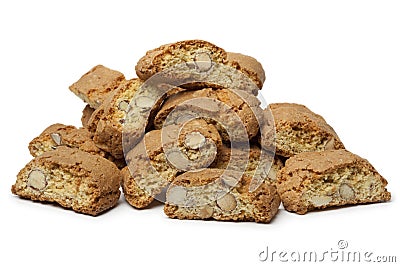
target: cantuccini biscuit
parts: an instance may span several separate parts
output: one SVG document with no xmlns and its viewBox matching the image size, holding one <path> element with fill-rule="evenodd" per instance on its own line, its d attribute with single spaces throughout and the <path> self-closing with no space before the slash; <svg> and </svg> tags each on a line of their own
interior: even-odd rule
<svg viewBox="0 0 400 267">
<path fill-rule="evenodd" d="M 120 183 L 120 172 L 114 164 L 100 156 L 87 153 L 77 149 L 61 146 L 54 150 L 46 152 L 35 158 L 22 169 L 18 174 L 16 182 L 12 187 L 12 193 L 24 198 L 47 202 L 55 202 L 64 207 L 72 209 L 77 212 L 88 214 L 94 216 L 116 205 L 120 195 L 119 185 Z"/>
<path fill-rule="evenodd" d="M 177 86 L 188 89 L 211 88 L 229 88 L 237 90 L 243 90 L 254 95 L 258 95 L 258 89 L 261 89 L 265 78 L 264 70 L 259 62 L 251 57 L 235 53 L 229 53 L 213 44 L 200 40 L 187 40 L 165 45 L 147 52 L 145 56 L 140 59 L 136 66 L 136 73 L 141 79 L 146 80 L 152 77 L 158 76 L 156 79 L 162 78 L 165 82 Z"/>
<path fill-rule="evenodd" d="M 125 171 L 123 178 L 123 190 L 127 201 L 133 206 L 137 208 L 142 208 L 150 204 L 152 198 L 159 194 L 165 186 L 175 178 L 178 173 L 194 169 L 205 168 L 212 164 L 216 158 L 218 151 L 222 147 L 222 142 L 218 132 L 212 125 L 207 124 L 204 120 L 196 119 L 188 122 L 181 127 L 174 125 L 166 127 L 161 130 L 154 130 L 147 133 L 139 144 L 132 149 L 127 155 L 127 162 L 131 176 Z"/>
<path fill-rule="evenodd" d="M 258 62 L 255 58 L 245 55 L 239 53 L 227 52 L 227 57 L 228 65 L 231 66 L 236 69 L 247 75 L 257 86 L 257 87 L 261 89 L 265 81 L 265 72 L 260 62 Z"/>
<path fill-rule="evenodd" d="M 231 170 L 244 172 L 248 176 L 253 178 L 255 183 L 258 183 L 267 179 L 272 184 L 276 182 L 276 177 L 279 170 L 283 168 L 284 164 L 280 158 L 271 152 L 261 149 L 253 144 L 247 147 L 242 146 L 238 147 L 229 147 L 224 144 L 219 151 L 217 161 L 211 166 L 214 168 Z"/>
<path fill-rule="evenodd" d="M 142 138 L 146 130 L 150 129 L 155 114 L 159 109 L 164 99 L 171 94 L 184 90 L 184 89 L 163 84 L 159 84 L 160 88 L 155 89 L 149 85 L 143 84 L 143 81 L 135 78 L 122 83 L 114 92 L 110 93 L 102 105 L 96 109 L 89 120 L 88 125 L 89 131 L 93 133 L 93 139 L 98 147 L 108 152 L 117 159 L 123 159 L 124 153 L 130 151 Z"/>
<path fill-rule="evenodd" d="M 270 143 L 275 141 L 276 149 L 276 153 L 281 156 L 290 157 L 302 152 L 315 151 L 321 151 L 335 149 L 343 149 L 344 147 L 338 136 L 331 126 L 327 123 L 323 117 L 313 112 L 303 105 L 288 103 L 277 103 L 269 105 L 265 112 L 265 116 L 267 123 L 265 123 L 261 130 L 261 144 L 265 149 L 272 145 Z M 276 127 L 272 127 L 274 123 Z"/>
<path fill-rule="evenodd" d="M 88 122 L 88 128 L 90 132 L 92 132 L 94 141 L 98 147 L 108 152 L 117 159 L 121 159 L 125 156 L 123 155 L 122 138 L 123 126 L 130 103 L 138 89 L 143 83 L 138 79 L 133 79 L 128 81 L 123 82 L 117 89 L 110 93 L 101 106 L 95 110 Z"/>
<path fill-rule="evenodd" d="M 131 173 L 128 166 L 126 166 L 121 170 L 122 182 L 122 187 L 125 199 L 129 204 L 138 209 L 147 207 L 154 201 L 154 197 L 144 189 L 140 188 L 137 182 L 135 182 L 135 179 Z M 147 165 L 142 167 L 138 166 L 142 170 L 147 167 L 151 168 L 151 166 Z"/>
<path fill-rule="evenodd" d="M 197 171 L 190 171 L 178 176 L 169 187 L 166 194 L 166 203 L 164 209 L 165 214 L 170 218 L 187 219 L 208 219 L 238 221 L 252 221 L 266 223 L 270 222 L 277 212 L 280 204 L 280 199 L 275 186 L 270 184 L 266 181 L 261 184 L 255 191 L 249 192 L 251 177 L 241 173 L 210 168 Z"/>
<path fill-rule="evenodd" d="M 95 109 L 99 107 L 109 93 L 118 87 L 120 83 L 124 81 L 125 79 L 124 75 L 118 71 L 112 70 L 108 68 L 101 65 L 97 65 L 88 72 L 82 76 L 79 80 L 70 86 L 69 89 L 85 102 Z"/>
<path fill-rule="evenodd" d="M 32 156 L 37 157 L 45 152 L 53 150 L 60 146 L 64 146 L 79 149 L 86 152 L 99 155 L 106 158 L 106 153 L 102 150 L 97 147 L 91 137 L 90 133 L 87 129 L 83 128 L 77 128 L 73 126 L 56 123 L 48 127 L 37 137 L 32 140 L 29 144 L 29 150 Z"/>
<path fill-rule="evenodd" d="M 330 150 L 321 152 L 307 152 L 299 154 L 287 160 L 283 169 L 278 174 L 277 187 L 283 203 L 286 210 L 302 214 L 317 209 L 324 209 L 330 207 L 366 203 L 381 202 L 390 200 L 391 195 L 386 188 L 387 182 L 375 169 L 368 161 L 360 157 L 345 150 Z"/>
<path fill-rule="evenodd" d="M 154 128 L 159 129 L 166 125 L 179 124 L 187 119 L 199 117 L 203 118 L 208 122 L 215 125 L 225 142 L 245 142 L 256 136 L 259 130 L 259 115 L 261 114 L 260 103 L 256 97 L 241 91 L 237 91 L 226 89 L 216 89 L 206 88 L 201 90 L 186 91 L 178 93 L 168 98 L 164 103 L 154 119 Z"/>
<path fill-rule="evenodd" d="M 211 62 L 220 63 L 226 63 L 227 59 L 226 52 L 221 48 L 209 42 L 201 40 L 187 40 L 174 43 L 163 45 L 147 52 L 138 62 L 135 68 L 136 69 L 136 73 L 141 80 L 146 80 L 155 74 L 163 71 L 177 65 L 193 62 L 199 62 L 201 63 L 207 61 L 211 64 Z"/>
</svg>

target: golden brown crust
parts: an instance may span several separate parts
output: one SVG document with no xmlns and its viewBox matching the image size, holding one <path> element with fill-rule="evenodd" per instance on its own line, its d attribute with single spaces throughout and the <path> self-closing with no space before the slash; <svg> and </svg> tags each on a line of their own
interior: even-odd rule
<svg viewBox="0 0 400 267">
<path fill-rule="evenodd" d="M 260 62 L 258 62 L 255 58 L 245 55 L 239 53 L 227 52 L 227 57 L 228 65 L 232 66 L 233 67 L 247 75 L 250 79 L 254 81 L 257 86 L 261 89 L 265 80 L 265 72 Z"/>
<path fill-rule="evenodd" d="M 265 182 L 260 185 L 255 191 L 249 192 L 251 177 L 233 171 L 228 172 L 218 169 L 202 169 L 204 170 L 187 172 L 177 177 L 167 191 L 167 203 L 164 208 L 165 213 L 169 218 L 188 219 L 208 219 L 236 221 L 252 221 L 264 223 L 270 222 L 277 212 L 280 204 L 280 199 L 276 190 L 276 187 Z M 238 177 L 238 182 L 234 187 L 227 191 L 220 191 L 221 188 L 225 188 L 224 175 Z M 200 199 L 206 199 L 207 201 L 198 206 L 194 205 Z M 178 201 L 181 205 L 174 203 Z M 224 192 L 222 195 L 217 192 Z M 179 197 L 177 193 L 179 190 Z"/>
<path fill-rule="evenodd" d="M 331 126 L 325 121 L 323 117 L 313 112 L 303 105 L 291 103 L 275 103 L 270 105 L 264 112 L 266 118 L 272 115 L 275 126 L 275 131 L 271 131 L 271 125 L 267 123 L 261 128 L 262 138 L 260 142 L 263 147 L 267 148 L 271 146 L 272 139 L 276 141 L 276 153 L 281 156 L 288 157 L 304 152 L 315 151 L 320 151 L 334 149 L 343 149 L 344 147 L 338 136 Z M 275 138 L 271 137 L 271 132 L 275 132 Z"/>
<path fill-rule="evenodd" d="M 120 172 L 113 163 L 99 156 L 90 154 L 77 149 L 61 146 L 54 150 L 46 152 L 35 158 L 22 169 L 18 174 L 16 182 L 12 187 L 12 193 L 28 199 L 49 202 L 55 202 L 64 207 L 73 209 L 75 211 L 95 216 L 108 209 L 116 205 L 120 195 L 119 187 L 120 181 Z M 42 188 L 36 188 L 30 185 L 30 176 L 33 171 L 39 172 L 46 178 Z"/>
<path fill-rule="evenodd" d="M 213 168 L 224 169 L 239 171 L 244 171 L 245 174 L 259 181 L 263 181 L 266 179 L 273 185 L 276 181 L 276 176 L 280 169 L 282 169 L 284 165 L 282 161 L 279 157 L 268 151 L 263 150 L 254 144 L 252 144 L 247 148 L 238 146 L 233 148 L 223 145 L 219 151 L 217 159 L 212 166 Z"/>
<path fill-rule="evenodd" d="M 120 103 L 122 102 L 126 103 L 126 107 L 130 103 L 136 92 L 143 83 L 138 79 L 134 79 L 124 82 L 105 99 L 103 104 L 93 113 L 88 123 L 88 129 L 92 132 L 94 141 L 98 147 L 112 155 L 116 159 L 121 159 L 125 156 L 123 154 L 122 139 L 123 125 L 127 110 L 121 108 Z"/>
<path fill-rule="evenodd" d="M 243 136 L 237 132 L 238 141 L 247 141 L 257 135 L 259 128 L 257 117 L 260 113 L 259 108 L 259 102 L 254 96 L 241 91 L 237 91 L 226 89 L 218 89 L 204 88 L 206 89 L 181 92 L 170 97 L 166 100 L 154 120 L 154 125 L 156 129 L 161 129 L 165 122 L 168 115 L 173 111 L 177 112 L 177 118 L 172 117 L 166 124 L 176 124 L 178 120 L 186 114 L 193 113 L 191 116 L 196 116 L 205 112 L 211 119 L 206 119 L 209 123 L 213 123 L 219 131 L 224 141 L 229 142 L 235 139 L 231 137 L 223 129 L 222 123 L 225 123 L 230 126 L 231 133 L 236 136 L 235 130 L 244 128 L 247 132 L 247 136 Z M 216 109 L 211 109 L 212 105 L 204 104 L 204 97 L 215 101 Z M 200 111 L 196 114 L 194 108 Z M 231 117 L 237 115 L 234 121 Z M 214 118 L 220 121 L 211 120 Z M 185 102 L 190 104 L 186 106 Z M 229 125 L 231 123 L 236 125 Z"/>
<path fill-rule="evenodd" d="M 214 157 L 218 149 L 222 147 L 222 142 L 217 130 L 213 126 L 208 124 L 203 120 L 192 120 L 186 124 L 182 128 L 172 125 L 167 127 L 162 130 L 154 130 L 147 133 L 139 144 L 127 154 L 127 161 L 129 169 L 124 171 L 123 187 L 128 203 L 137 208 L 143 208 L 149 205 L 154 197 L 161 192 L 164 187 L 175 178 L 179 172 L 195 168 L 195 169 L 207 167 L 214 161 Z M 185 146 L 186 137 L 193 133 L 200 134 L 205 137 L 204 143 L 205 153 L 197 149 L 192 149 Z M 171 155 L 177 152 L 182 153 L 182 156 L 187 158 L 181 158 Z M 211 147 L 206 146 L 212 142 L 215 146 L 215 150 Z"/>
<path fill-rule="evenodd" d="M 299 154 L 287 160 L 284 167 L 278 174 L 278 181 L 277 185 L 279 193 L 286 209 L 300 214 L 304 214 L 308 211 L 316 209 L 322 209 L 333 206 L 340 206 L 352 204 L 369 203 L 385 201 L 390 200 L 391 196 L 385 187 L 387 182 L 374 168 L 368 161 L 360 157 L 345 150 L 329 150 L 320 152 L 307 152 Z"/>
<path fill-rule="evenodd" d="M 137 76 L 143 80 L 146 80 L 155 74 L 173 66 L 176 65 L 194 61 L 197 53 L 206 53 L 211 56 L 211 61 L 218 63 L 225 63 L 227 55 L 223 49 L 209 42 L 201 40 L 184 40 L 186 41 L 181 41 L 164 45 L 149 51 L 139 60 L 135 68 Z"/>
<path fill-rule="evenodd" d="M 37 137 L 32 140 L 29 144 L 29 150 L 31 155 L 35 157 L 40 155 L 45 152 L 53 150 L 59 146 L 65 146 L 73 148 L 76 148 L 89 153 L 99 155 L 105 158 L 106 153 L 97 147 L 93 141 L 90 133 L 87 129 L 83 128 L 77 128 L 73 126 L 56 123 L 48 127 Z"/>
<path fill-rule="evenodd" d="M 132 176 L 128 167 L 126 167 L 121 170 L 122 180 L 122 187 L 125 199 L 132 206 L 139 209 L 144 208 L 148 206 L 152 203 L 154 199 L 151 195 L 147 194 L 145 190 L 141 189 L 137 184 Z"/>
<path fill-rule="evenodd" d="M 108 93 L 116 89 L 119 85 L 119 84 L 125 80 L 125 78 L 123 74 L 117 71 L 108 68 L 101 65 L 97 65 L 85 74 L 76 82 L 69 87 L 69 89 L 84 101 L 90 105 L 91 107 L 95 109 L 99 107 L 106 97 Z"/>
</svg>

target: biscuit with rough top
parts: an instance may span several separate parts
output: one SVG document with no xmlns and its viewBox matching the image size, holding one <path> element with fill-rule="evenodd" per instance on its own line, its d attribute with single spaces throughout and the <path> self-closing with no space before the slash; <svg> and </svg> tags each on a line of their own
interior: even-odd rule
<svg viewBox="0 0 400 267">
<path fill-rule="evenodd" d="M 258 183 L 267 179 L 272 184 L 276 182 L 277 173 L 282 169 L 284 165 L 282 161 L 278 156 L 274 156 L 272 152 L 266 151 L 253 144 L 248 147 L 240 146 L 231 148 L 225 145 L 219 150 L 217 161 L 211 166 L 214 168 L 225 169 L 244 172 L 247 175 L 255 179 L 254 182 Z"/>
<path fill-rule="evenodd" d="M 348 205 L 389 201 L 392 195 L 386 189 L 387 182 L 375 169 L 367 160 L 345 150 L 330 150 L 321 152 L 308 152 L 302 153 L 290 158 L 286 161 L 285 166 L 278 174 L 277 187 L 283 203 L 286 210 L 295 212 L 299 214 L 304 214 L 312 210 Z"/>
<path fill-rule="evenodd" d="M 116 89 L 125 79 L 124 75 L 117 71 L 108 68 L 101 65 L 97 65 L 84 75 L 76 82 L 69 87 L 70 90 L 85 102 L 89 104 L 94 109 L 98 108 L 110 92 Z"/>
<path fill-rule="evenodd" d="M 243 90 L 256 96 L 265 79 L 264 71 L 260 63 L 254 58 L 236 53 L 228 53 L 215 45 L 203 40 L 188 40 L 164 45 L 158 48 L 148 51 L 145 56 L 140 59 L 136 66 L 136 72 L 139 77 L 144 80 L 151 80 L 150 77 L 154 80 L 160 80 L 178 87 L 189 89 L 197 89 L 209 87 L 214 89 L 229 88 L 237 90 Z"/>
<path fill-rule="evenodd" d="M 54 150 L 46 152 L 35 158 L 22 169 L 17 176 L 16 182 L 11 189 L 12 193 L 21 197 L 37 201 L 50 202 L 54 202 L 66 208 L 72 209 L 77 212 L 95 216 L 113 207 L 117 204 L 120 194 L 120 172 L 114 164 L 100 156 L 87 153 L 77 149 L 61 146 Z"/>
<path fill-rule="evenodd" d="M 123 124 L 130 105 L 130 103 L 142 83 L 139 79 L 134 79 L 124 82 L 115 90 L 110 94 L 99 108 L 97 108 L 90 118 L 88 124 L 88 129 L 93 135 L 93 139 L 97 146 L 103 150 L 111 154 L 115 159 L 121 159 L 124 157 L 122 143 Z"/>
<path fill-rule="evenodd" d="M 254 58 L 250 56 L 241 54 L 239 53 L 227 52 L 227 57 L 228 65 L 240 71 L 245 74 L 256 84 L 258 88 L 262 88 L 265 81 L 265 72 L 260 62 L 259 62 Z"/>
<path fill-rule="evenodd" d="M 154 119 L 154 127 L 159 130 L 164 126 L 175 124 L 178 125 L 188 119 L 199 117 L 203 118 L 209 123 L 213 124 L 219 131 L 224 142 L 246 142 L 258 134 L 259 128 L 259 117 L 262 112 L 259 106 L 260 102 L 256 97 L 245 92 L 226 89 L 218 89 L 206 88 L 201 90 L 188 91 L 180 92 L 168 98 L 164 103 Z"/>
<path fill-rule="evenodd" d="M 196 58 L 201 55 L 209 56 L 208 61 L 219 63 L 225 63 L 227 56 L 225 51 L 221 48 L 209 42 L 201 40 L 187 40 L 185 41 L 181 41 L 164 45 L 149 51 L 138 62 L 135 68 L 137 76 L 143 80 L 146 80 L 155 74 L 180 64 L 184 64 L 189 62 L 203 61 L 203 58 Z"/>
<path fill-rule="evenodd" d="M 276 145 L 276 154 L 285 157 L 290 157 L 303 152 L 320 151 L 336 149 L 344 149 L 344 145 L 340 140 L 338 136 L 331 126 L 327 123 L 323 117 L 313 112 L 304 105 L 288 103 L 275 103 L 269 105 L 264 112 L 264 117 L 266 122 L 261 129 L 261 139 L 260 144 L 267 150 L 272 145 Z M 275 140 L 275 144 L 271 143 Z"/>
<path fill-rule="evenodd" d="M 87 129 L 83 128 L 77 128 L 73 126 L 58 123 L 52 125 L 48 127 L 37 137 L 32 140 L 29 144 L 29 150 L 32 156 L 36 157 L 39 156 L 45 152 L 53 150 L 60 146 L 65 146 L 73 148 L 76 148 L 89 153 L 99 155 L 106 158 L 106 153 L 97 147 L 91 137 L 90 133 Z"/>
<path fill-rule="evenodd" d="M 278 211 L 280 203 L 280 199 L 275 186 L 270 184 L 266 181 L 261 184 L 255 191 L 249 191 L 251 181 L 251 177 L 244 174 L 233 171 L 227 171 L 219 169 L 204 169 L 199 171 L 192 171 L 182 174 L 175 179 L 168 189 L 166 195 L 167 202 L 164 207 L 164 211 L 167 216 L 171 218 L 184 219 L 212 219 L 224 221 L 253 221 L 263 223 L 269 223 Z"/>
</svg>

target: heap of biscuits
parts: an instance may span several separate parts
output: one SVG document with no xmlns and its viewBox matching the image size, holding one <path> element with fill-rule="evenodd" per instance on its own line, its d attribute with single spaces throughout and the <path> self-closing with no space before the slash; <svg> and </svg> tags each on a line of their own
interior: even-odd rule
<svg viewBox="0 0 400 267">
<path fill-rule="evenodd" d="M 82 128 L 57 123 L 50 126 L 30 142 L 29 150 L 34 158 L 20 171 L 11 192 L 28 199 L 55 203 L 78 212 L 95 216 L 115 206 L 119 200 L 121 187 L 127 202 L 137 209 L 145 208 L 155 201 L 165 202 L 164 211 L 169 218 L 270 222 L 278 211 L 281 200 L 286 210 L 302 214 L 312 210 L 356 204 L 388 201 L 392 197 L 386 189 L 387 182 L 368 161 L 346 150 L 335 131 L 323 118 L 303 105 L 278 102 L 262 108 L 257 96 L 265 80 L 265 74 L 261 64 L 250 56 L 229 52 L 211 43 L 200 40 L 188 40 L 164 45 L 147 52 L 136 64 L 137 78 L 126 80 L 124 74 L 100 65 L 93 68 L 70 86 L 70 90 L 87 103 L 82 113 Z"/>
</svg>

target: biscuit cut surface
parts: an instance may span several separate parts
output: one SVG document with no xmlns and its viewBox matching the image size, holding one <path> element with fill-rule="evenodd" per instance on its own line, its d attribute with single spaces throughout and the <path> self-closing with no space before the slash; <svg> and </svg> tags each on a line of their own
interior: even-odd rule
<svg viewBox="0 0 400 267">
<path fill-rule="evenodd" d="M 192 120 L 182 127 L 169 126 L 161 130 L 154 130 L 147 133 L 139 144 L 127 154 L 127 161 L 129 169 L 124 171 L 123 187 L 125 197 L 129 204 L 137 208 L 143 208 L 151 203 L 151 200 L 157 195 L 175 178 L 178 173 L 192 169 L 205 168 L 212 164 L 215 159 L 218 149 L 222 147 L 222 142 L 217 130 L 213 126 L 208 124 L 203 120 Z"/>
<path fill-rule="evenodd" d="M 167 203 L 164 208 L 165 213 L 169 218 L 188 219 L 212 219 L 226 221 L 252 221 L 266 223 L 270 222 L 277 212 L 280 203 L 280 199 L 275 186 L 271 185 L 266 182 L 262 183 L 255 191 L 250 192 L 249 189 L 251 178 L 241 173 L 232 171 L 228 172 L 220 169 L 213 169 L 209 168 L 198 171 L 193 171 L 187 172 L 177 177 L 167 191 Z"/>
<path fill-rule="evenodd" d="M 188 40 L 165 45 L 147 52 L 145 56 L 140 59 L 136 66 L 136 73 L 142 80 L 147 80 L 151 77 L 163 78 L 169 80 L 167 83 L 182 87 L 188 89 L 196 89 L 209 87 L 214 89 L 229 88 L 237 90 L 242 90 L 252 94 L 257 95 L 262 86 L 265 79 L 264 71 L 260 63 L 252 57 L 236 53 L 229 53 L 211 43 L 200 40 Z"/>
<path fill-rule="evenodd" d="M 277 173 L 283 168 L 283 162 L 278 156 L 274 156 L 272 152 L 266 151 L 253 144 L 253 145 L 246 147 L 237 146 L 232 148 L 225 145 L 219 150 L 217 161 L 211 166 L 220 169 L 225 169 L 243 172 L 257 181 L 263 181 L 266 179 L 272 184 L 276 182 Z"/>
<path fill-rule="evenodd" d="M 343 149 L 344 147 L 338 136 L 331 126 L 329 126 L 323 117 L 313 112 L 303 105 L 288 103 L 277 103 L 269 105 L 269 109 L 264 110 L 266 119 L 275 122 L 274 130 L 269 123 L 265 124 L 261 131 L 262 136 L 261 143 L 263 147 L 268 148 L 271 144 L 272 140 L 276 140 L 276 153 L 281 156 L 290 157 L 303 152 L 331 150 L 334 149 Z"/>
<path fill-rule="evenodd" d="M 155 49 L 148 51 L 138 62 L 135 68 L 139 78 L 146 80 L 155 74 L 175 66 L 189 62 L 195 62 L 199 60 L 203 61 L 203 56 L 207 57 L 206 60 L 217 63 L 225 63 L 227 56 L 225 51 L 221 48 L 209 42 L 201 40 L 187 40 L 174 43 L 163 45 Z"/>
<path fill-rule="evenodd" d="M 374 168 L 368 161 L 360 157 L 345 150 L 331 150 L 320 152 L 308 152 L 302 153 L 291 158 L 286 161 L 285 166 L 278 174 L 278 179 L 277 188 L 286 209 L 300 214 L 304 214 L 309 211 L 317 209 L 324 209 L 330 207 L 354 204 L 381 202 L 390 200 L 391 195 L 386 188 L 387 182 Z"/>
<path fill-rule="evenodd" d="M 265 80 L 265 72 L 260 62 L 258 62 L 255 58 L 245 55 L 239 53 L 227 52 L 227 57 L 228 65 L 229 65 L 247 75 L 257 86 L 257 87 L 261 89 Z"/>
<path fill-rule="evenodd" d="M 60 146 L 65 146 L 73 148 L 76 148 L 89 153 L 99 155 L 105 158 L 106 153 L 97 147 L 91 137 L 90 133 L 87 129 L 83 128 L 77 128 L 73 126 L 56 123 L 48 127 L 37 137 L 32 140 L 29 144 L 29 150 L 32 156 L 36 157 L 44 153 L 44 152 L 51 151 L 55 149 Z"/>
<path fill-rule="evenodd" d="M 139 79 L 133 79 L 124 82 L 115 90 L 110 94 L 108 96 L 104 102 L 92 115 L 88 123 L 88 129 L 93 135 L 93 139 L 97 146 L 103 150 L 111 154 L 115 159 L 123 159 L 122 135 L 124 127 L 125 118 L 132 99 L 134 98 L 135 94 L 142 83 Z"/>
<path fill-rule="evenodd" d="M 66 208 L 69 208 L 77 212 L 83 213 L 95 216 L 115 206 L 120 196 L 119 186 L 120 182 L 120 172 L 113 163 L 99 156 L 90 154 L 77 149 L 63 147 L 59 147 L 52 151 L 46 152 L 35 158 L 22 169 L 17 176 L 16 182 L 12 187 L 12 193 L 24 198 L 46 202 L 54 202 Z"/>
<path fill-rule="evenodd" d="M 88 72 L 82 76 L 79 80 L 70 86 L 69 89 L 85 102 L 89 104 L 94 109 L 98 108 L 107 96 L 109 92 L 115 90 L 119 85 L 119 84 L 125 80 L 125 78 L 123 74 L 117 71 L 108 68 L 101 65 L 97 65 Z"/>
<path fill-rule="evenodd" d="M 241 91 L 237 91 L 226 89 L 218 89 L 204 88 L 206 89 L 181 92 L 170 97 L 166 100 L 154 120 L 154 128 L 159 129 L 166 125 L 176 124 L 177 125 L 188 119 L 201 117 L 205 119 L 206 121 L 215 125 L 225 142 L 245 142 L 257 135 L 259 128 L 258 118 L 261 113 L 259 106 L 260 103 L 256 97 Z"/>
<path fill-rule="evenodd" d="M 135 180 L 132 176 L 128 167 L 127 165 L 126 167 L 121 170 L 122 180 L 122 187 L 125 199 L 132 206 L 136 208 L 144 208 L 151 204 L 152 203 L 154 199 L 151 195 L 141 188 L 139 186 L 135 181 Z"/>
</svg>

